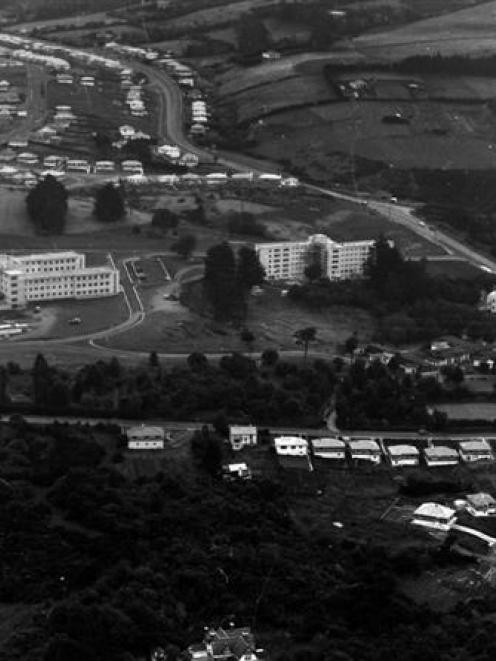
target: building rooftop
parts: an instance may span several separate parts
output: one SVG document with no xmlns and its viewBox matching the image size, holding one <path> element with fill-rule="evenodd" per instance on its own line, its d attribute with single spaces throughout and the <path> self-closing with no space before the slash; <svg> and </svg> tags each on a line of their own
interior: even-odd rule
<svg viewBox="0 0 496 661">
<path fill-rule="evenodd" d="M 232 434 L 249 434 L 256 433 L 257 431 L 257 427 L 253 425 L 230 425 L 229 428 L 229 432 Z"/>
<path fill-rule="evenodd" d="M 457 458 L 458 454 L 456 450 L 452 448 L 445 446 L 433 446 L 424 449 L 425 455 L 430 458 L 438 457 L 445 458 Z"/>
<path fill-rule="evenodd" d="M 348 442 L 348 444 L 351 450 L 371 450 L 375 451 L 380 452 L 380 448 L 377 442 L 372 439 L 364 439 L 362 440 L 352 440 Z"/>
<path fill-rule="evenodd" d="M 490 494 L 483 492 L 473 494 L 466 495 L 466 499 L 469 504 L 475 507 L 481 507 L 496 506 L 496 500 Z"/>
<path fill-rule="evenodd" d="M 466 452 L 473 451 L 490 451 L 490 447 L 488 443 L 485 439 L 473 439 L 475 440 L 461 441 L 459 442 L 460 449 Z"/>
<path fill-rule="evenodd" d="M 413 445 L 402 444 L 400 445 L 392 445 L 388 447 L 387 451 L 391 456 L 414 455 L 419 455 L 419 451 L 417 447 Z"/>
<path fill-rule="evenodd" d="M 420 516 L 433 518 L 448 519 L 455 515 L 456 511 L 455 510 L 437 503 L 429 502 L 424 503 L 416 509 L 414 513 L 414 517 Z"/>
<path fill-rule="evenodd" d="M 151 434 L 163 436 L 164 432 L 163 428 L 156 426 L 148 426 L 143 424 L 129 428 L 126 432 L 128 436 L 135 435 Z"/>
<path fill-rule="evenodd" d="M 316 438 L 312 440 L 312 444 L 315 449 L 345 449 L 345 442 L 339 439 L 335 438 Z"/>
</svg>

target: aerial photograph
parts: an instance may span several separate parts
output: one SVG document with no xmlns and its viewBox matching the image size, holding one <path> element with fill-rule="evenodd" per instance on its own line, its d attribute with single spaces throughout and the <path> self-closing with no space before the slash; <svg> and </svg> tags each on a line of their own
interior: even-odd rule
<svg viewBox="0 0 496 661">
<path fill-rule="evenodd" d="M 495 661 L 496 653 L 496 0 L 0 0 L 0 661 Z"/>
</svg>

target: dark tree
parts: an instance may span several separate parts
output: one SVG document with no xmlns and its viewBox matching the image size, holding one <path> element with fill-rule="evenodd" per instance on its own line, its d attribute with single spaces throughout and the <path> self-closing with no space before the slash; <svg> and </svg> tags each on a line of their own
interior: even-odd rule
<svg viewBox="0 0 496 661">
<path fill-rule="evenodd" d="M 178 239 L 171 247 L 178 254 L 185 259 L 189 258 L 193 251 L 196 246 L 197 241 L 195 235 L 188 233 L 190 234 L 185 234 Z"/>
<path fill-rule="evenodd" d="M 160 363 L 158 355 L 156 351 L 152 351 L 149 355 L 149 366 L 153 368 L 157 368 L 160 367 Z"/>
<path fill-rule="evenodd" d="M 261 285 L 264 281 L 265 275 L 265 271 L 259 260 L 257 253 L 253 248 L 247 246 L 243 246 L 238 250 L 237 261 L 237 279 L 240 289 L 244 292 L 249 292 L 251 288 L 257 285 Z"/>
<path fill-rule="evenodd" d="M 97 190 L 95 198 L 94 210 L 94 214 L 99 221 L 104 222 L 115 222 L 121 220 L 125 214 L 125 204 L 121 188 L 109 182 Z"/>
<path fill-rule="evenodd" d="M 187 359 L 187 363 L 189 367 L 193 371 L 200 371 L 205 370 L 208 366 L 208 360 L 206 356 L 202 353 L 198 352 L 193 352 L 195 353 L 190 354 Z"/>
<path fill-rule="evenodd" d="M 243 343 L 247 344 L 247 348 L 251 350 L 255 337 L 253 333 L 249 330 L 244 328 L 241 332 L 240 337 Z"/>
<path fill-rule="evenodd" d="M 179 219 L 178 215 L 168 209 L 164 208 L 154 210 L 152 217 L 152 222 L 151 220 L 152 227 L 159 229 L 165 233 L 169 231 L 177 228 L 179 223 Z"/>
<path fill-rule="evenodd" d="M 277 363 L 279 359 L 279 355 L 276 349 L 267 349 L 263 351 L 261 358 L 262 364 L 267 367 L 272 367 Z"/>
<path fill-rule="evenodd" d="M 37 184 L 29 193 L 26 199 L 28 213 L 31 220 L 40 232 L 52 234 L 60 234 L 64 231 L 68 206 L 67 198 L 68 194 L 64 186 L 51 175 L 47 175 L 44 179 Z"/>
<path fill-rule="evenodd" d="M 357 349 L 358 345 L 358 339 L 356 333 L 354 333 L 346 339 L 345 344 L 345 349 L 346 353 L 353 354 L 356 349 Z"/>
<path fill-rule="evenodd" d="M 204 291 L 212 307 L 214 316 L 217 320 L 231 320 L 239 310 L 241 299 L 237 281 L 236 264 L 234 254 L 230 245 L 226 242 L 212 247 L 207 251 L 205 262 Z"/>
<path fill-rule="evenodd" d="M 305 267 L 304 272 L 305 277 L 311 282 L 314 282 L 322 277 L 322 268 L 319 262 L 313 262 Z"/>
<path fill-rule="evenodd" d="M 43 354 L 40 353 L 36 356 L 32 371 L 33 387 L 33 392 L 35 404 L 40 405 L 44 405 L 46 402 L 47 394 L 50 387 L 50 368 Z"/>
<path fill-rule="evenodd" d="M 297 342 L 303 345 L 304 353 L 304 360 L 306 361 L 308 350 L 309 344 L 316 339 L 317 331 L 315 327 L 306 327 L 295 332 L 294 337 L 296 338 Z"/>
</svg>

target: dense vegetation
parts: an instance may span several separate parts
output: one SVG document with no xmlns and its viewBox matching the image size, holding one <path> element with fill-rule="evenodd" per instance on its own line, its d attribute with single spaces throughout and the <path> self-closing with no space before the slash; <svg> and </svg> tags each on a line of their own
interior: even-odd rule
<svg viewBox="0 0 496 661">
<path fill-rule="evenodd" d="M 115 415 L 132 418 L 157 417 L 174 420 L 200 419 L 209 420 L 223 410 L 230 418 L 261 423 L 319 425 L 332 393 L 336 378 L 332 365 L 319 361 L 301 366 L 279 360 L 277 354 L 269 350 L 263 354 L 260 367 L 252 360 L 240 354 L 222 357 L 218 366 L 211 365 L 203 354 L 191 354 L 187 367 L 174 367 L 167 370 L 159 365 L 155 353 L 149 364 L 134 368 L 125 368 L 114 358 L 108 362 L 100 361 L 86 366 L 73 374 L 49 365 L 43 356 L 38 356 L 31 371 L 32 383 L 32 397 L 35 408 L 40 411 L 59 413 L 71 411 L 89 415 Z M 8 395 L 9 377 L 6 370 L 1 370 L 0 386 L 1 403 L 9 405 Z M 18 377 L 10 376 L 12 383 Z"/>
<path fill-rule="evenodd" d="M 402 576 L 413 577 L 448 560 L 443 554 L 430 553 L 416 540 L 383 548 L 322 527 L 310 537 L 298 529 L 290 516 L 291 496 L 283 482 L 259 479 L 251 483 L 224 483 L 171 457 L 155 477 L 131 480 L 122 473 L 107 451 L 117 440 L 117 431 L 55 425 L 43 429 L 19 421 L 0 427 L 0 520 L 3 531 L 0 591 L 4 605 L 22 609 L 26 615 L 5 636 L 1 650 L 4 661 L 129 661 L 145 657 L 154 645 L 163 645 L 170 661 L 176 661 L 180 650 L 202 638 L 204 625 L 220 625 L 226 617 L 253 628 L 270 661 L 377 661 L 384 659 L 436 661 L 489 661 L 496 651 L 491 633 L 496 601 L 490 594 L 466 601 L 445 615 L 415 605 L 404 596 L 399 587 Z"/>
<path fill-rule="evenodd" d="M 122 220 L 126 213 L 125 204 L 122 190 L 120 186 L 116 186 L 112 183 L 108 183 L 96 189 L 94 207 L 94 216 L 101 222 L 114 222 Z"/>
<path fill-rule="evenodd" d="M 433 278 L 428 275 L 424 263 L 404 260 L 397 249 L 389 246 L 386 240 L 379 238 L 368 266 L 366 279 L 335 282 L 324 279 L 293 286 L 289 292 L 289 299 L 315 310 L 337 304 L 358 306 L 371 311 L 378 318 L 377 340 L 398 344 L 428 340 L 443 334 L 467 335 L 471 337 L 492 340 L 496 337 L 496 324 L 492 318 L 477 309 L 477 305 L 482 287 L 490 283 L 490 279 L 482 275 L 480 281 L 470 281 L 440 277 Z"/>
</svg>

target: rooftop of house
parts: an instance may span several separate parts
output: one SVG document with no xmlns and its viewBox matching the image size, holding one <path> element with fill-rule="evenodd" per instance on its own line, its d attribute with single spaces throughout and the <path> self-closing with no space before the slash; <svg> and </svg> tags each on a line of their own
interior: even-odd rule
<svg viewBox="0 0 496 661">
<path fill-rule="evenodd" d="M 321 450 L 328 449 L 343 450 L 345 447 L 345 442 L 339 439 L 335 438 L 316 438 L 312 440 L 312 444 L 315 450 Z"/>
<path fill-rule="evenodd" d="M 415 455 L 419 455 L 419 451 L 416 446 L 404 444 L 398 445 L 392 445 L 388 447 L 388 453 L 392 456 Z"/>
<path fill-rule="evenodd" d="M 245 654 L 255 649 L 255 640 L 250 628 L 246 627 L 237 628 L 209 630 L 204 641 L 212 646 L 212 652 L 214 656 L 229 652 L 238 660 Z"/>
<path fill-rule="evenodd" d="M 230 425 L 229 430 L 230 434 L 253 434 L 257 432 L 257 427 L 253 425 Z"/>
<path fill-rule="evenodd" d="M 435 518 L 444 519 L 448 519 L 455 515 L 455 510 L 437 503 L 429 502 L 424 503 L 417 508 L 414 513 L 414 517 L 422 516 L 423 517 Z"/>
<path fill-rule="evenodd" d="M 128 437 L 136 435 L 147 435 L 164 436 L 164 432 L 163 428 L 156 426 L 147 426 L 143 424 L 133 427 L 129 428 L 126 433 Z"/>
<path fill-rule="evenodd" d="M 466 452 L 473 451 L 490 451 L 490 447 L 488 443 L 485 439 L 473 439 L 475 440 L 460 441 L 459 445 L 461 450 Z"/>
<path fill-rule="evenodd" d="M 379 446 L 377 442 L 371 439 L 365 439 L 361 440 L 353 440 L 348 442 L 349 446 L 352 451 L 369 450 L 380 452 Z"/>
<path fill-rule="evenodd" d="M 445 458 L 455 458 L 459 456 L 456 450 L 447 446 L 433 446 L 424 449 L 424 453 L 430 458 L 438 457 Z"/>
<path fill-rule="evenodd" d="M 469 504 L 475 507 L 479 507 L 496 506 L 496 500 L 490 494 L 483 492 L 473 494 L 466 495 L 466 499 Z"/>
</svg>

